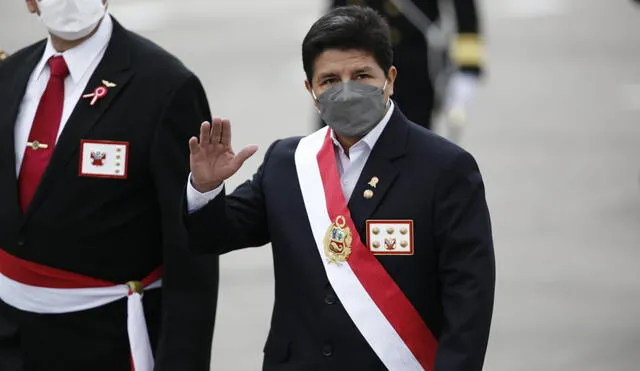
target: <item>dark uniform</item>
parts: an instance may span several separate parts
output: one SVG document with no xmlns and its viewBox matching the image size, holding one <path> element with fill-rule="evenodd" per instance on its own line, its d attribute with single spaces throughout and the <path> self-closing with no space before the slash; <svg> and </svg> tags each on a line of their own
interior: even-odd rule
<svg viewBox="0 0 640 371">
<path fill-rule="evenodd" d="M 105 78 L 117 85 L 92 107 L 87 99 L 80 99 L 62 131 L 40 185 L 26 212 L 20 209 L 14 136 L 17 115 L 32 72 L 42 57 L 46 41 L 39 42 L 13 54 L 0 64 L 0 246 L 2 252 L 29 262 L 117 284 L 143 279 L 158 266 L 164 267 L 163 288 L 144 292 L 144 307 L 150 340 L 155 354 L 155 370 L 205 371 L 210 369 L 210 353 L 217 295 L 218 258 L 193 257 L 187 250 L 186 232 L 181 225 L 184 180 L 188 173 L 188 139 L 198 132 L 199 123 L 210 118 L 209 106 L 201 83 L 181 62 L 153 43 L 125 29 L 115 21 L 106 52 L 84 91 L 89 94 Z M 127 299 L 122 299 L 97 308 L 62 314 L 40 314 L 23 311 L 0 300 L 0 371 L 131 371 L 131 358 L 127 333 Z M 126 178 L 79 177 L 83 140 L 128 142 L 128 166 Z"/>
<path fill-rule="evenodd" d="M 394 48 L 394 64 L 398 69 L 398 76 L 395 83 L 393 99 L 407 116 L 411 120 L 425 127 L 430 129 L 434 104 L 434 90 L 429 71 L 427 53 L 427 46 L 424 31 L 419 29 L 410 22 L 390 0 L 333 0 L 332 7 L 351 5 L 366 5 L 380 12 L 387 20 L 391 29 L 391 35 Z M 481 47 L 479 22 L 475 0 L 443 0 L 452 1 L 455 8 L 457 27 L 457 36 L 453 42 L 451 56 L 455 65 L 462 71 L 479 75 L 481 71 Z M 440 18 L 440 9 L 437 0 L 414 0 L 413 2 L 433 23 Z"/>
</svg>

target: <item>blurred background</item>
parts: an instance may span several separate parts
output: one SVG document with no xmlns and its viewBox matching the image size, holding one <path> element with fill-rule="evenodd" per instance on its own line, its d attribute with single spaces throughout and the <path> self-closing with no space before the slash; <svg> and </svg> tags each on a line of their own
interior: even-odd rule
<svg viewBox="0 0 640 371">
<path fill-rule="evenodd" d="M 493 325 L 486 365 L 488 371 L 637 371 L 640 365 L 640 6 L 631 0 L 485 0 L 479 2 L 488 50 L 487 77 L 471 108 L 469 123 L 461 144 L 476 156 L 484 175 L 493 222 L 498 272 L 497 292 Z M 207 90 L 214 115 L 232 118 L 235 146 L 257 143 L 262 149 L 231 182 L 234 187 L 255 171 L 267 146 L 278 137 L 307 134 L 316 128 L 317 118 L 303 84 L 301 42 L 309 27 L 329 5 L 322 0 L 110 0 L 110 10 L 123 25 L 148 37 L 175 54 L 201 78 Z M 212 364 L 212 370 L 250 371 L 259 369 L 272 309 L 274 289 L 271 250 L 266 247 L 224 255 Z M 23 0 L 0 0 L 0 47 L 10 54 L 46 35 L 36 16 L 28 15 Z"/>
</svg>

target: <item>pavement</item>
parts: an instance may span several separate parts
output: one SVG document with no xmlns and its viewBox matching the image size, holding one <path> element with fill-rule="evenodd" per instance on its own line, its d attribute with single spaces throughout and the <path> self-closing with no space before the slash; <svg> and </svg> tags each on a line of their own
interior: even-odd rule
<svg viewBox="0 0 640 371">
<path fill-rule="evenodd" d="M 486 364 L 488 371 L 635 371 L 640 369 L 640 118 L 640 7 L 629 0 L 493 0 L 480 2 L 487 33 L 489 64 L 487 78 L 472 109 L 472 119 L 461 144 L 475 155 L 483 172 L 493 222 L 498 274 L 494 320 Z M 256 143 L 262 150 L 230 181 L 231 188 L 254 173 L 267 146 L 277 138 L 308 133 L 313 129 L 316 115 L 304 86 L 300 52 L 303 36 L 327 4 L 317 0 L 180 0 L 110 0 L 111 11 L 124 25 L 156 41 L 182 59 L 203 80 L 215 115 L 232 118 L 235 146 Z M 263 347 L 269 325 L 274 291 L 271 248 L 263 247 L 228 254 L 222 258 L 221 290 L 213 350 L 212 371 L 250 371 L 260 369 Z M 27 14 L 23 1 L 3 0 L 0 6 L 0 48 L 12 52 L 44 36 L 44 30 L 36 17 Z"/>
</svg>

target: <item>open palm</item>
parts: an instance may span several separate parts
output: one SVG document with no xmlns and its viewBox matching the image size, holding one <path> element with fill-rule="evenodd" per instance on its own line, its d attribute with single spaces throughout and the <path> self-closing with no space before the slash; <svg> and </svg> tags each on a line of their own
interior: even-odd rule
<svg viewBox="0 0 640 371">
<path fill-rule="evenodd" d="M 231 126 L 229 120 L 223 120 L 215 117 L 212 124 L 206 122 L 201 125 L 200 134 L 200 138 L 193 137 L 189 140 L 190 156 L 190 165 L 192 174 L 191 179 L 193 187 L 197 190 L 202 193 L 210 191 L 216 188 L 227 179 L 236 173 L 245 161 L 257 151 L 257 146 L 247 146 L 236 155 L 231 146 Z"/>
</svg>

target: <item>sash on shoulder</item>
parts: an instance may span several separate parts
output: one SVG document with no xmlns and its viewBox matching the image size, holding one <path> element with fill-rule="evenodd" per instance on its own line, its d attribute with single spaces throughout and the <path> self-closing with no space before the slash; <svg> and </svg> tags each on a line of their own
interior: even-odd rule
<svg viewBox="0 0 640 371">
<path fill-rule="evenodd" d="M 364 246 L 352 219 L 342 189 L 336 162 L 334 146 L 328 129 L 324 128 L 300 141 L 295 154 L 296 168 L 306 210 L 317 247 L 330 283 L 350 317 L 370 346 L 389 370 L 434 370 L 437 341 L 417 311 L 374 255 Z M 351 234 L 350 251 L 337 262 L 329 252 L 325 253 L 325 237 L 337 229 L 338 241 L 342 231 Z"/>
</svg>

